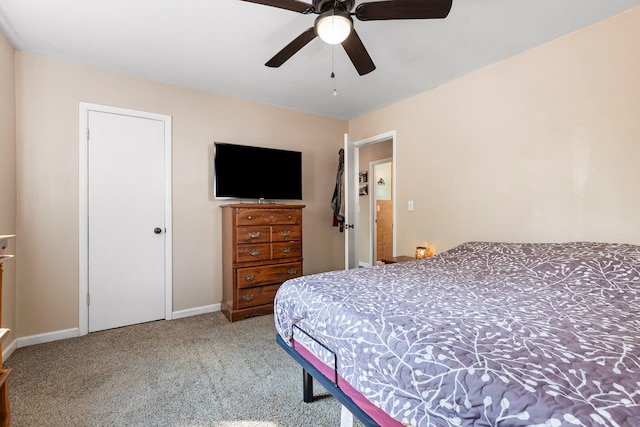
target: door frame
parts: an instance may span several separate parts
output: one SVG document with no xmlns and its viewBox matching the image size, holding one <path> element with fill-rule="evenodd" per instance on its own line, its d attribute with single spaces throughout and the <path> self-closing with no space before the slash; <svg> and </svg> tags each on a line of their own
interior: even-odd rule
<svg viewBox="0 0 640 427">
<path fill-rule="evenodd" d="M 392 141 L 392 171 L 393 181 L 392 185 L 393 201 L 393 256 L 396 256 L 397 212 L 397 169 L 396 165 L 397 159 L 397 134 L 395 129 L 378 135 L 352 142 L 349 137 L 349 133 L 344 135 L 345 155 L 345 231 L 345 269 L 357 268 L 359 264 L 359 244 L 357 231 L 359 226 L 358 211 L 359 201 L 357 196 L 359 192 L 359 149 L 365 146 L 390 140 Z M 353 228 L 346 228 L 346 225 L 353 225 Z M 350 236 L 346 234 L 352 233 Z"/>
<path fill-rule="evenodd" d="M 88 115 L 91 111 L 123 115 L 139 118 L 157 120 L 163 122 L 164 127 L 164 212 L 166 229 L 164 243 L 165 313 L 165 320 L 172 320 L 172 206 L 171 202 L 172 162 L 171 154 L 172 140 L 172 116 L 91 103 L 79 102 L 79 109 L 79 336 L 87 335 L 89 328 L 89 307 L 87 297 L 89 289 L 88 276 L 88 240 L 89 236 L 88 221 L 88 135 Z"/>
</svg>

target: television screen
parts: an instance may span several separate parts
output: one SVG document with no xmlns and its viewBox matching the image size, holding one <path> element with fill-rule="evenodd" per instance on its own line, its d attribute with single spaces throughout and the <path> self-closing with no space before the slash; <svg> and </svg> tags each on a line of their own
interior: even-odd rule
<svg viewBox="0 0 640 427">
<path fill-rule="evenodd" d="M 302 165 L 301 152 L 286 150 L 215 142 L 214 172 L 214 189 L 216 198 L 283 200 L 302 200 Z"/>
</svg>

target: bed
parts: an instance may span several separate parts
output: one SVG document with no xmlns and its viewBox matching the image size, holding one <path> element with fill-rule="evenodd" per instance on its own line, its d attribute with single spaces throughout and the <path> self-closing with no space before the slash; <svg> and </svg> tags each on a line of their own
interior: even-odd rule
<svg viewBox="0 0 640 427">
<path fill-rule="evenodd" d="M 306 384 L 310 373 L 330 385 L 325 387 L 367 425 L 451 426 L 640 426 L 640 245 L 579 242 L 561 244 L 468 242 L 427 259 L 359 269 L 322 273 L 289 280 L 280 287 L 273 304 L 278 343 L 303 366 Z"/>
</svg>

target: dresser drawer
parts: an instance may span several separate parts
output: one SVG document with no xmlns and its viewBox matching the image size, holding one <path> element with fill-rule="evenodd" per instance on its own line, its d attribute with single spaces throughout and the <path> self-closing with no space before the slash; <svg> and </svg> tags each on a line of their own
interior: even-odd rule
<svg viewBox="0 0 640 427">
<path fill-rule="evenodd" d="M 251 244 L 237 245 L 237 256 L 236 258 L 238 263 L 245 262 L 267 260 L 271 260 L 271 246 L 268 242 L 264 244 Z"/>
<path fill-rule="evenodd" d="M 288 279 L 301 276 L 302 272 L 302 263 L 290 263 L 267 266 L 262 266 L 236 269 L 236 282 L 238 288 L 244 288 L 257 286 L 266 284 L 281 283 Z"/>
<path fill-rule="evenodd" d="M 266 304 L 272 304 L 276 293 L 281 284 L 279 282 L 278 284 L 268 285 L 242 289 L 238 289 L 238 308 L 244 308 Z"/>
<path fill-rule="evenodd" d="M 280 243 L 272 243 L 272 259 L 277 259 L 290 258 L 301 257 L 301 242 L 282 242 Z"/>
<path fill-rule="evenodd" d="M 288 241 L 301 241 L 301 225 L 279 225 L 271 227 L 271 242 Z"/>
<path fill-rule="evenodd" d="M 301 224 L 301 214 L 300 210 L 288 209 L 266 209 L 262 210 L 258 209 L 238 209 L 236 220 L 237 225 L 269 225 L 292 224 Z"/>
<path fill-rule="evenodd" d="M 254 243 L 266 243 L 270 242 L 270 238 L 271 228 L 267 226 L 262 227 L 237 227 L 236 237 L 239 244 Z"/>
</svg>

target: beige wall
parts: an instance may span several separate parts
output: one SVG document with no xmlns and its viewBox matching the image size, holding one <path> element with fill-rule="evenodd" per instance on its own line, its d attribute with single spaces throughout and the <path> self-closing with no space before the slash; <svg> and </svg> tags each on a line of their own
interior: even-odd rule
<svg viewBox="0 0 640 427">
<path fill-rule="evenodd" d="M 26 336 L 78 327 L 78 108 L 81 101 L 171 115 L 173 124 L 173 311 L 186 310 L 221 303 L 221 277 L 220 202 L 211 198 L 211 146 L 214 141 L 221 141 L 299 150 L 303 153 L 303 196 L 304 270 L 305 274 L 340 268 L 343 264 L 343 237 L 332 225 L 332 212 L 329 206 L 335 180 L 339 149 L 347 128 L 346 122 L 254 103 L 160 83 L 37 55 L 17 51 L 16 60 L 18 207 L 18 233 L 21 238 L 18 272 L 17 318 L 18 336 Z M 112 268 L 117 268 L 117 255 Z"/>
<path fill-rule="evenodd" d="M 14 69 L 14 50 L 2 33 L 0 33 L 0 235 L 16 234 L 16 170 L 15 165 L 16 147 Z M 2 266 L 4 271 L 3 278 L 2 303 L 2 326 L 15 332 L 15 309 L 16 259 L 5 262 Z M 16 254 L 16 239 L 11 239 L 6 253 Z M 10 336 L 5 343 L 5 346 L 13 340 Z"/>
<path fill-rule="evenodd" d="M 640 209 L 640 56 L 640 7 L 629 11 L 443 85 L 437 88 L 349 122 L 349 133 L 352 140 L 359 140 L 392 130 L 397 130 L 398 254 L 411 255 L 416 246 L 429 242 L 440 252 L 464 241 L 479 240 L 516 241 L 561 241 L 586 240 L 640 243 L 638 216 Z M 414 200 L 415 211 L 407 211 L 408 200 Z"/>
</svg>

